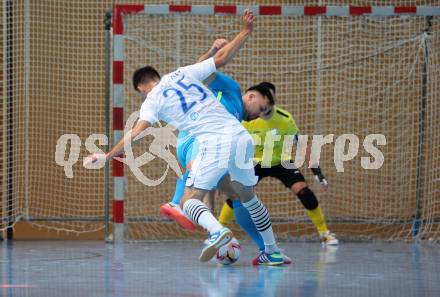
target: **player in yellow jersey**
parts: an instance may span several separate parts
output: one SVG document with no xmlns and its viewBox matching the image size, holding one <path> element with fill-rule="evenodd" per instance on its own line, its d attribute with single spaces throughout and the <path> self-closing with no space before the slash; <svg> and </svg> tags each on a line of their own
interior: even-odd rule
<svg viewBox="0 0 440 297">
<path fill-rule="evenodd" d="M 255 139 L 255 145 L 254 162 L 258 164 L 255 167 L 255 173 L 259 181 L 266 177 L 273 177 L 279 180 L 296 195 L 306 209 L 307 214 L 314 224 L 317 229 L 322 243 L 326 245 L 338 245 L 338 241 L 334 234 L 329 231 L 326 225 L 325 218 L 316 196 L 308 187 L 302 174 L 299 169 L 294 167 L 291 154 L 283 151 L 284 136 L 294 137 L 294 142 L 298 140 L 298 134 L 299 130 L 291 114 L 283 109 L 275 105 L 272 110 L 268 111 L 266 117 L 247 122 L 243 120 L 242 124 Z M 228 225 L 234 216 L 232 207 L 235 204 L 231 201 L 227 201 L 222 208 L 219 218 L 219 222 L 223 225 Z M 325 190 L 328 184 L 318 165 L 318 167 L 311 169 L 321 187 Z M 270 89 L 273 95 L 276 100 L 276 88 L 272 83 L 264 82 L 259 84 Z M 272 140 L 267 141 L 267 137 L 273 137 Z"/>
</svg>

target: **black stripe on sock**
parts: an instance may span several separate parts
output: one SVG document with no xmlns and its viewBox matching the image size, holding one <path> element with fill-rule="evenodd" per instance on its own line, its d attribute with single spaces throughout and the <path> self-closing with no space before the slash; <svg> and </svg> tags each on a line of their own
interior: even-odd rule
<svg viewBox="0 0 440 297">
<path fill-rule="evenodd" d="M 256 227 L 259 232 L 262 232 L 268 229 L 272 226 L 270 218 L 268 214 L 268 211 L 266 207 L 258 200 L 251 204 L 252 205 L 245 206 L 249 213 Z"/>
<path fill-rule="evenodd" d="M 260 229 L 256 229 L 260 232 L 262 232 L 268 229 L 272 226 L 270 222 L 268 225 Z"/>
<path fill-rule="evenodd" d="M 251 216 L 258 231 L 261 232 L 266 230 L 271 227 L 271 221 L 268 215 L 268 211 L 266 207 L 258 201 L 257 201 L 250 206 L 249 206 L 248 210 Z"/>
<path fill-rule="evenodd" d="M 192 217 L 194 220 L 194 221 L 198 223 L 199 218 L 203 212 L 208 211 L 209 211 L 207 207 L 205 206 L 198 206 L 197 209 L 196 208 Z"/>
<path fill-rule="evenodd" d="M 256 226 L 258 231 L 259 230 L 266 227 L 266 225 L 270 225 L 271 223 L 269 218 L 265 218 L 260 221 L 255 223 L 255 228 Z"/>
<path fill-rule="evenodd" d="M 271 226 L 271 224 L 270 220 L 268 220 L 262 223 L 257 225 L 256 223 L 256 227 L 258 231 L 262 231 L 264 228 L 264 230 Z"/>
<path fill-rule="evenodd" d="M 266 217 L 264 218 L 256 219 L 255 222 L 254 222 L 258 230 L 259 225 L 260 226 L 262 226 L 268 224 L 266 223 L 270 223 L 270 221 L 268 217 Z"/>
<path fill-rule="evenodd" d="M 185 203 L 184 211 L 192 220 L 198 223 L 198 221 L 201 215 L 204 211 L 209 211 L 209 210 L 202 202 L 198 201 L 188 201 L 186 205 Z"/>
<path fill-rule="evenodd" d="M 246 206 L 247 209 L 249 209 L 255 206 L 256 205 L 260 204 L 261 205 L 260 201 L 256 200 L 258 201 L 256 201 L 251 205 Z"/>
<path fill-rule="evenodd" d="M 267 209 L 265 207 L 261 206 L 261 208 L 257 210 L 253 211 L 248 211 L 252 214 L 257 217 L 262 216 L 266 216 L 267 214 Z"/>
</svg>

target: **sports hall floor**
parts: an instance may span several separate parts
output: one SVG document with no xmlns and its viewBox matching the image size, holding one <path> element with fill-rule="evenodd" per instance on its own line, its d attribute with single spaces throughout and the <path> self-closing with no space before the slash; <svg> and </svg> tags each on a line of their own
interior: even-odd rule
<svg viewBox="0 0 440 297">
<path fill-rule="evenodd" d="M 440 255 L 439 246 L 434 244 L 415 244 L 374 242 L 362 243 L 343 243 L 337 248 L 323 248 L 316 242 L 284 243 L 280 244 L 287 254 L 293 258 L 294 264 L 281 267 L 252 267 L 249 260 L 255 255 L 255 248 L 249 244 L 242 244 L 242 255 L 239 261 L 232 266 L 226 267 L 218 266 L 215 262 L 201 263 L 197 259 L 202 243 L 190 242 L 161 242 L 112 245 L 101 242 L 79 241 L 14 241 L 9 243 L 0 242 L 0 296 L 62 297 L 73 296 L 210 296 L 251 296 L 256 297 L 285 296 L 306 297 L 321 296 L 350 297 L 361 296 L 390 297 L 413 296 L 440 297 Z"/>
</svg>

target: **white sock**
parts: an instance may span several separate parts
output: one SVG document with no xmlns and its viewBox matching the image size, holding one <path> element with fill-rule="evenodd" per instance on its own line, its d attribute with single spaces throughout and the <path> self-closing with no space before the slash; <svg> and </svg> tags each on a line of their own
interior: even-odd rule
<svg viewBox="0 0 440 297">
<path fill-rule="evenodd" d="M 275 252 L 280 252 L 280 250 L 275 242 L 274 244 L 270 245 L 265 245 L 265 251 L 267 254 L 271 254 Z"/>
<path fill-rule="evenodd" d="M 184 203 L 183 207 L 183 211 L 185 215 L 204 228 L 211 234 L 221 230 L 223 227 L 212 214 L 208 208 L 204 203 L 197 199 L 189 199 Z"/>
<path fill-rule="evenodd" d="M 267 208 L 262 204 L 255 195 L 252 199 L 247 202 L 241 204 L 248 210 L 253 221 L 258 231 L 261 235 L 264 241 L 265 247 L 265 251 L 268 253 L 278 252 L 279 250 L 276 243 L 272 227 L 270 218 L 268 214 Z"/>
</svg>

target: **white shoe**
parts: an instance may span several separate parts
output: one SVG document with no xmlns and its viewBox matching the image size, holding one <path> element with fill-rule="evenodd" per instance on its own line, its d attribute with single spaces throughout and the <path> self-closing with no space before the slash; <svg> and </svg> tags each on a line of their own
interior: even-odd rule
<svg viewBox="0 0 440 297">
<path fill-rule="evenodd" d="M 283 256 L 284 264 L 290 264 L 292 263 L 292 259 L 285 254 L 283 253 L 285 252 L 281 252 L 282 258 Z"/>
<path fill-rule="evenodd" d="M 204 247 L 198 259 L 202 262 L 206 262 L 213 258 L 220 247 L 227 244 L 227 243 L 231 241 L 233 236 L 231 231 L 228 228 L 224 227 L 222 229 L 212 234 L 210 234 L 209 240 L 209 244 Z"/>
<path fill-rule="evenodd" d="M 320 238 L 322 245 L 338 245 L 339 243 L 339 242 L 334 233 L 329 232 L 331 231 L 327 231 L 320 234 Z"/>
<path fill-rule="evenodd" d="M 206 246 L 210 244 L 210 235 L 208 232 L 208 238 L 204 240 L 204 245 Z"/>
</svg>

